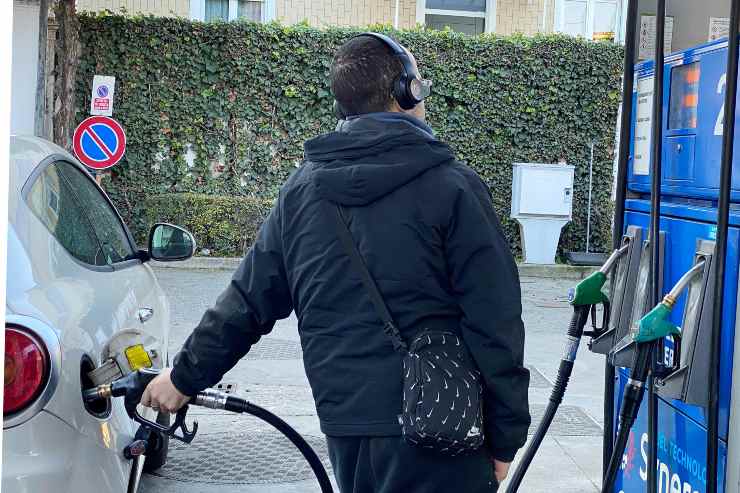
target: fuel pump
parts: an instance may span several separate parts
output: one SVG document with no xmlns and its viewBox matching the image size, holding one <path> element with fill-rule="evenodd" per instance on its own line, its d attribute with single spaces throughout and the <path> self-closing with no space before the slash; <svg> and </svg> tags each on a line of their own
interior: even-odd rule
<svg viewBox="0 0 740 493">
<path fill-rule="evenodd" d="M 615 292 L 610 330 L 592 342 L 591 351 L 607 355 L 605 382 L 604 491 L 630 493 L 667 491 L 740 492 L 737 462 L 724 462 L 738 456 L 738 412 L 730 416 L 730 395 L 735 409 L 737 383 L 727 375 L 740 375 L 740 347 L 737 336 L 738 216 L 729 205 L 740 202 L 737 176 L 740 162 L 734 156 L 738 63 L 738 29 L 740 25 L 740 0 L 706 1 L 699 10 L 691 0 L 655 1 L 649 2 L 628 2 L 622 113 L 614 227 L 615 238 L 621 238 L 634 227 L 650 228 L 645 238 L 658 240 L 652 248 L 647 243 L 640 256 L 638 274 L 622 285 L 618 273 L 611 287 L 632 291 L 632 307 Z M 635 34 L 643 16 L 654 14 L 654 60 L 635 65 L 637 43 L 646 33 Z M 705 44 L 706 21 L 704 16 L 723 16 L 731 4 L 727 39 Z M 673 47 L 682 50 L 664 57 L 665 18 L 676 18 L 678 29 L 673 29 Z M 620 418 L 614 435 L 614 403 L 621 395 Z M 643 459 L 638 475 L 634 473 L 632 458 Z M 662 281 L 674 287 L 663 298 Z M 646 392 L 644 413 L 637 413 Z M 630 428 L 639 439 L 630 440 Z M 622 455 L 629 439 L 630 452 Z M 617 381 L 624 392 L 614 390 Z M 735 338 L 735 354 L 730 349 Z"/>
<path fill-rule="evenodd" d="M 619 426 L 616 440 L 609 465 L 604 475 L 603 492 L 611 492 L 620 466 L 630 430 L 635 422 L 643 397 L 653 352 L 654 342 L 668 336 L 680 337 L 681 331 L 668 319 L 680 294 L 696 277 L 705 272 L 705 267 L 709 268 L 706 259 L 702 258 L 686 273 L 679 280 L 661 302 L 645 315 L 631 331 L 631 336 L 636 345 L 635 357 L 630 378 L 625 390 L 619 417 Z"/>
<path fill-rule="evenodd" d="M 189 406 L 187 404 L 179 410 L 172 425 L 166 426 L 147 420 L 139 414 L 137 407 L 148 384 L 159 374 L 159 370 L 148 368 L 142 368 L 110 383 L 97 386 L 84 392 L 85 401 L 93 401 L 115 397 L 124 397 L 124 405 L 129 417 L 140 424 L 143 432 L 165 435 L 189 444 L 195 437 L 198 429 L 197 421 L 193 423 L 192 429 L 188 429 L 185 421 Z M 299 450 L 311 467 L 320 485 L 322 493 L 332 493 L 333 491 L 328 475 L 316 453 L 299 433 L 279 417 L 264 409 L 243 399 L 238 398 L 213 389 L 207 389 L 192 398 L 191 405 L 224 410 L 236 413 L 245 413 L 250 414 L 270 424 L 290 440 Z M 136 441 L 127 448 L 131 454 L 131 447 L 146 448 L 146 443 L 142 440 Z"/>
</svg>

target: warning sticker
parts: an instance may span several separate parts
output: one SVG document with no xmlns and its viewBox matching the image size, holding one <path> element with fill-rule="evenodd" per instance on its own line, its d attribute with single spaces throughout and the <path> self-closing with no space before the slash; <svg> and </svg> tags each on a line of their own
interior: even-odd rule
<svg viewBox="0 0 740 493">
<path fill-rule="evenodd" d="M 637 87 L 636 122 L 635 128 L 634 145 L 633 173 L 636 175 L 649 175 L 650 163 L 652 123 L 653 101 L 654 77 L 650 77 L 638 80 Z"/>
</svg>

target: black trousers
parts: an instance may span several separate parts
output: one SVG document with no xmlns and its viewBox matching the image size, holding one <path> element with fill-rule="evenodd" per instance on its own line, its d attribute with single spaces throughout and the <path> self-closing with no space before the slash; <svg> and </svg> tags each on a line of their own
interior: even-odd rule
<svg viewBox="0 0 740 493">
<path fill-rule="evenodd" d="M 478 451 L 469 454 L 451 457 L 414 447 L 408 444 L 399 435 L 388 437 L 327 437 L 329 456 L 340 493 L 495 493 L 499 486 L 494 474 L 493 467 L 483 447 Z"/>
</svg>

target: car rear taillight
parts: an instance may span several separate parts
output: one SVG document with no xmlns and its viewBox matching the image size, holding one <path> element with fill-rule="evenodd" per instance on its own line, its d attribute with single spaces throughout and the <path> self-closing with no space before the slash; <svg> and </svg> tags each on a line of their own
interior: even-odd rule
<svg viewBox="0 0 740 493">
<path fill-rule="evenodd" d="M 4 394 L 3 409 L 4 416 L 21 411 L 34 401 L 40 394 L 47 382 L 49 373 L 49 360 L 47 351 L 42 342 L 29 331 L 20 327 L 6 325 L 5 332 Z"/>
</svg>

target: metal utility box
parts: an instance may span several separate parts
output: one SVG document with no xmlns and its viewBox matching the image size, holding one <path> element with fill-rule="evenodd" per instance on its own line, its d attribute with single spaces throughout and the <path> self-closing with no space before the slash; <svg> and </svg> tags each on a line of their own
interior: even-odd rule
<svg viewBox="0 0 740 493">
<path fill-rule="evenodd" d="M 512 201 L 511 217 L 519 222 L 525 263 L 544 264 L 553 264 L 562 227 L 572 219 L 572 207 L 574 172 L 574 166 L 561 164 L 513 163 Z"/>
<path fill-rule="evenodd" d="M 512 210 L 511 214 L 514 218 L 522 216 L 548 216 L 571 219 L 574 173 L 574 166 L 559 164 L 513 163 Z"/>
</svg>

